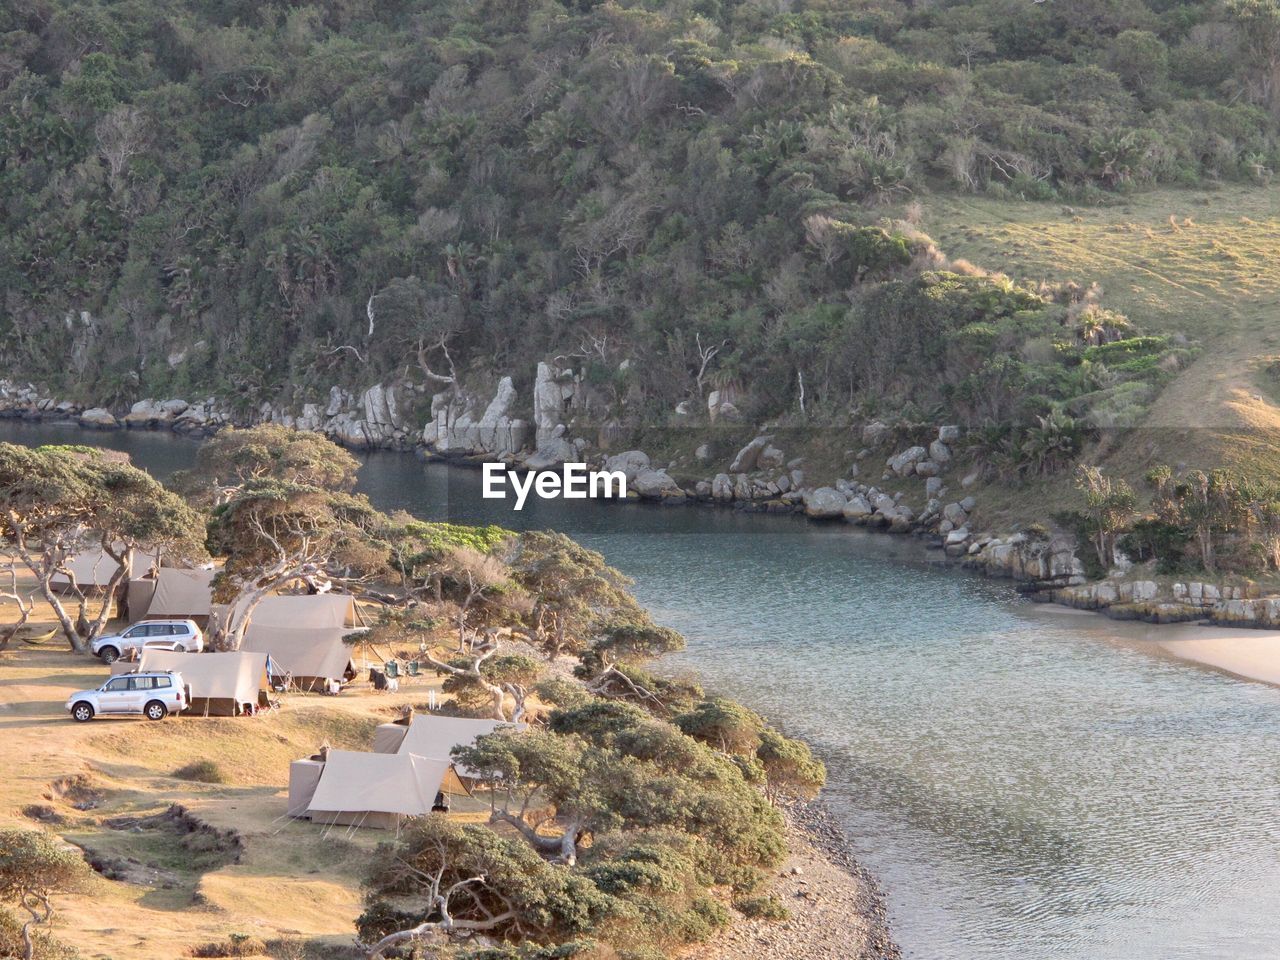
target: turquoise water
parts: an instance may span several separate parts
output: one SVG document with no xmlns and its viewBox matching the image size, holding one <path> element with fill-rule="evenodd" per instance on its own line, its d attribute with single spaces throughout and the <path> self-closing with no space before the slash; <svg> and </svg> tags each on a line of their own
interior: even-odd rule
<svg viewBox="0 0 1280 960">
<path fill-rule="evenodd" d="M 1006 584 L 984 581 L 932 563 L 914 542 L 781 518 L 676 508 L 539 503 L 516 515 L 504 503 L 479 499 L 479 475 L 377 453 L 362 468 L 361 487 L 383 508 L 405 508 L 423 517 L 563 529 L 601 552 L 636 580 L 636 591 L 658 618 L 686 633 L 690 649 L 665 665 L 744 700 L 815 745 L 830 769 L 828 797 L 865 864 L 883 880 L 896 936 L 908 956 L 925 960 L 1187 960 L 1214 957 L 1260 960 L 1277 956 L 1280 921 L 1280 691 L 1146 654 L 1123 640 L 1123 625 L 1026 604 Z M 192 445 L 163 433 L 86 434 L 67 428 L 0 423 L 0 440 L 97 442 L 130 451 L 136 462 L 162 475 L 189 464 Z"/>
</svg>

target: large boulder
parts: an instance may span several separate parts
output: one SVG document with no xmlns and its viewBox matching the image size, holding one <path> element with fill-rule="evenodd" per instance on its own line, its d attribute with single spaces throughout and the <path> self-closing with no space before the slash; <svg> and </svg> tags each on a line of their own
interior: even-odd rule
<svg viewBox="0 0 1280 960">
<path fill-rule="evenodd" d="M 849 499 L 842 511 L 844 519 L 854 522 L 862 520 L 873 513 L 873 509 L 864 496 L 858 494 Z"/>
<path fill-rule="evenodd" d="M 659 499 L 671 497 L 682 497 L 683 493 L 676 481 L 663 470 L 644 470 L 637 475 L 629 485 L 641 497 L 647 499 Z"/>
<path fill-rule="evenodd" d="M 845 496 L 833 487 L 821 487 L 816 489 L 804 492 L 803 498 L 805 514 L 810 517 L 820 519 L 830 519 L 842 517 L 847 502 Z"/>
<path fill-rule="evenodd" d="M 575 446 L 564 436 L 551 437 L 540 443 L 536 450 L 524 458 L 524 465 L 531 470 L 543 470 L 567 462 L 575 462 L 579 454 Z"/>
<path fill-rule="evenodd" d="M 533 409 L 536 445 L 540 448 L 547 442 L 564 432 L 563 424 L 577 397 L 577 386 L 571 370 L 563 370 L 541 361 L 537 367 L 533 398 Z"/>
<path fill-rule="evenodd" d="M 731 473 L 747 473 L 757 469 L 760 456 L 769 444 L 771 437 L 767 436 L 758 436 L 751 441 L 739 451 L 729 468 Z"/>
<path fill-rule="evenodd" d="M 760 453 L 757 459 L 757 468 L 763 470 L 775 470 L 781 468 L 784 464 L 786 459 L 783 451 L 769 443 Z"/>
<path fill-rule="evenodd" d="M 526 421 L 511 416 L 517 394 L 510 377 L 502 377 L 493 397 L 479 417 L 475 418 L 476 400 L 470 395 L 450 391 L 434 395 L 432 402 L 432 421 L 423 429 L 422 442 L 439 452 L 491 456 L 505 459 L 512 457 L 524 447 L 528 438 L 528 425 Z"/>
<path fill-rule="evenodd" d="M 117 429 L 120 425 L 116 418 L 106 408 L 96 407 L 84 411 L 79 418 L 80 426 L 90 429 L 97 429 L 104 430 Z"/>
<path fill-rule="evenodd" d="M 960 436 L 960 427 L 955 425 L 946 425 L 938 427 L 938 440 L 949 445 L 959 440 Z"/>
<path fill-rule="evenodd" d="M 733 481 L 728 474 L 721 473 L 715 475 L 712 481 L 711 490 L 711 494 L 714 499 L 720 501 L 731 501 L 734 497 L 734 486 Z"/>
<path fill-rule="evenodd" d="M 951 450 L 947 444 L 940 440 L 934 440 L 929 447 L 929 455 L 931 459 L 941 465 L 949 463 L 952 458 L 952 454 Z"/>
<path fill-rule="evenodd" d="M 295 421 L 296 428 L 305 431 L 319 431 L 323 425 L 323 419 L 322 412 L 317 404 L 309 403 L 303 405 L 302 411 Z"/>
<path fill-rule="evenodd" d="M 152 399 L 146 399 L 135 402 L 129 411 L 123 418 L 123 425 L 129 428 L 149 427 L 172 420 L 174 415 L 165 410 L 159 403 Z"/>
<path fill-rule="evenodd" d="M 917 464 L 926 459 L 928 455 L 926 449 L 921 446 L 913 446 L 888 458 L 886 464 L 893 473 L 900 477 L 905 477 L 914 473 Z"/>
<path fill-rule="evenodd" d="M 609 471 L 620 471 L 625 474 L 628 484 L 633 484 L 639 475 L 651 469 L 651 461 L 647 454 L 639 450 L 630 450 L 606 458 L 604 468 Z"/>
</svg>

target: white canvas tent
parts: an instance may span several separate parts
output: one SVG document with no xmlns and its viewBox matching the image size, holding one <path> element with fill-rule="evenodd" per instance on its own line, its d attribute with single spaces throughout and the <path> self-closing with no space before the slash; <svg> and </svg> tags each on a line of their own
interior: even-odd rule
<svg viewBox="0 0 1280 960">
<path fill-rule="evenodd" d="M 198 715 L 235 716 L 241 713 L 246 705 L 253 707 L 264 705 L 269 691 L 267 676 L 267 654 L 254 652 L 186 653 L 149 649 L 144 651 L 137 667 L 141 670 L 177 671 L 181 673 L 190 693 L 191 701 L 190 712 Z"/>
<path fill-rule="evenodd" d="M 345 681 L 353 678 L 356 674 L 350 647 L 343 643 L 343 638 L 354 631 L 347 627 L 292 627 L 263 625 L 255 615 L 247 628 L 241 650 L 268 654 L 271 658 L 273 679 L 288 673 L 294 686 L 305 691 L 323 687 L 328 680 Z"/>
<path fill-rule="evenodd" d="M 155 589 L 147 613 L 148 618 L 208 618 L 212 608 L 212 582 L 217 570 L 162 568 L 157 572 Z"/>
<path fill-rule="evenodd" d="M 385 754 L 344 751 L 330 751 L 311 796 L 305 806 L 306 816 L 318 823 L 364 826 L 386 829 L 398 828 L 403 817 L 428 815 L 449 770 L 448 760 L 430 760 L 411 754 Z M 290 795 L 289 806 L 290 811 L 302 808 L 303 797 Z M 305 790 L 305 778 L 299 778 L 299 788 Z M 291 773 L 291 789 L 295 779 Z"/>
<path fill-rule="evenodd" d="M 379 725 L 375 730 L 373 750 L 380 753 L 412 754 L 428 758 L 449 760 L 453 747 L 473 745 L 477 737 L 491 733 L 500 728 L 524 729 L 524 725 L 515 725 L 496 720 L 465 718 L 429 714 L 414 717 L 411 725 L 388 723 Z M 458 775 L 477 779 L 480 774 L 461 765 L 456 765 Z"/>
</svg>

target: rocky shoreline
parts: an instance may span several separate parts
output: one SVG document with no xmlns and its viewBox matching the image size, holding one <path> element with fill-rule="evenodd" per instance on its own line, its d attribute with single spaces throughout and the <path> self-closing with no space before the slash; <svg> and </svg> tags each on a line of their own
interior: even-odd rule
<svg viewBox="0 0 1280 960">
<path fill-rule="evenodd" d="M 977 470 L 961 471 L 956 448 L 963 435 L 958 425 L 940 425 L 928 437 L 874 420 L 861 428 L 846 476 L 829 483 L 812 483 L 803 457 L 787 458 L 773 432 L 758 432 L 720 471 L 712 472 L 707 443 L 697 447 L 695 468 L 655 463 L 642 449 L 606 454 L 580 434 L 591 432 L 575 416 L 589 389 L 575 372 L 541 362 L 536 373 L 531 421 L 514 417 L 517 395 L 510 376 L 502 378 L 488 403 L 463 391 L 445 391 L 430 398 L 431 419 L 423 428 L 413 424 L 406 396 L 425 391 L 411 384 L 375 385 L 358 394 L 332 387 L 327 405 L 304 404 L 299 414 L 269 404 L 240 415 L 214 396 L 197 401 L 142 399 L 125 408 L 89 407 L 47 396 L 37 386 L 0 379 L 0 419 L 73 422 L 86 429 L 168 430 L 192 437 L 204 437 L 222 428 L 269 422 L 322 433 L 355 450 L 389 449 L 469 467 L 496 460 L 527 469 L 543 469 L 570 460 L 626 474 L 630 498 L 661 504 L 708 505 L 750 512 L 799 515 L 818 522 L 841 523 L 917 538 L 952 562 L 987 576 L 1013 580 L 1034 600 L 1097 611 L 1115 619 L 1165 623 L 1199 622 L 1232 627 L 1280 628 L 1280 596 L 1265 596 L 1256 585 L 1144 579 L 1118 569 L 1099 581 L 1089 582 L 1074 537 L 1042 531 L 995 534 L 979 529 L 976 497 L 968 492 L 980 479 Z M 711 424 L 738 419 L 731 399 L 713 391 L 707 403 Z M 861 482 L 862 473 L 880 474 L 874 482 Z M 962 495 L 950 494 L 949 480 L 957 484 Z"/>
<path fill-rule="evenodd" d="M 464 392 L 445 391 L 430 398 L 431 420 L 423 427 L 416 426 L 405 395 L 423 391 L 411 384 L 374 385 L 358 395 L 333 386 L 326 407 L 305 403 L 297 414 L 270 404 L 239 414 L 213 396 L 197 401 L 146 398 L 123 408 L 89 407 L 45 395 L 34 385 L 0 380 L 0 418 L 71 421 L 87 429 L 165 429 L 189 436 L 202 437 L 228 425 L 246 426 L 267 422 L 323 433 L 350 448 L 403 450 L 465 464 L 497 460 L 533 471 L 571 461 L 626 474 L 631 497 L 664 504 L 708 504 L 755 512 L 792 514 L 921 537 L 947 557 L 991 575 L 1033 580 L 1041 589 L 1086 582 L 1071 539 L 1059 537 L 1044 545 L 1019 536 L 992 536 L 974 528 L 975 497 L 966 491 L 979 480 L 975 470 L 955 481 L 961 493 L 949 496 L 948 477 L 959 472 L 955 446 L 963 433 L 957 425 L 939 425 L 931 437 L 909 436 L 878 420 L 864 425 L 858 435 L 861 444 L 844 476 L 824 484 L 807 477 L 804 457 L 788 458 L 775 442 L 776 433 L 760 432 L 717 472 L 705 442 L 696 449 L 696 466 L 654 462 L 643 450 L 603 453 L 605 433 L 622 434 L 619 425 L 587 425 L 576 415 L 589 389 L 575 372 L 541 362 L 536 373 L 530 421 L 515 417 L 516 392 L 510 377 L 503 377 L 487 404 Z M 738 418 L 731 400 L 714 391 L 708 399 L 708 419 L 722 424 Z M 880 480 L 864 484 L 858 475 L 878 471 Z M 595 443 L 581 435 L 595 431 Z"/>
</svg>

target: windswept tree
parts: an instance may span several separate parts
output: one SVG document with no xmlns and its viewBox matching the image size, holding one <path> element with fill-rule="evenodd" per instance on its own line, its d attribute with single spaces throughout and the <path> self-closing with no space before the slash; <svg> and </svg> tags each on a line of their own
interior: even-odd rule
<svg viewBox="0 0 1280 960">
<path fill-rule="evenodd" d="M 704 701 L 675 720 L 676 725 L 688 735 L 724 753 L 742 758 L 749 764 L 758 768 L 762 784 L 771 799 L 790 797 L 811 798 L 825 783 L 825 766 L 812 755 L 807 743 L 787 737 L 767 724 L 762 717 L 741 704 L 722 698 L 713 698 Z"/>
<path fill-rule="evenodd" d="M 248 481 L 214 511 L 210 529 L 210 546 L 227 558 L 223 569 L 214 580 L 214 599 L 227 605 L 214 630 L 214 643 L 221 649 L 238 650 L 256 607 L 274 591 L 301 585 L 314 592 L 325 592 L 337 585 L 350 587 L 388 569 L 386 548 L 375 539 L 383 518 L 364 497 L 281 480 L 269 479 Z"/>
<path fill-rule="evenodd" d="M 749 784 L 738 765 L 633 705 L 594 699 L 575 708 L 553 712 L 546 729 L 518 733 L 503 731 L 479 738 L 473 746 L 454 750 L 455 758 L 483 774 L 492 789 L 491 821 L 512 826 L 540 853 L 571 866 L 579 861 L 585 839 L 607 831 L 673 829 L 704 838 L 719 851 L 719 864 L 712 869 L 726 878 L 740 868 L 768 865 L 782 852 L 780 821 L 757 789 Z"/>
<path fill-rule="evenodd" d="M 93 450 L 76 447 L 44 447 L 36 449 L 0 443 L 0 534 L 36 579 L 42 596 L 50 605 L 72 649 L 82 652 L 104 628 L 110 613 L 110 600 L 132 574 L 133 557 L 141 548 L 156 549 L 186 560 L 203 556 L 205 531 L 203 517 L 145 472 Z M 103 603 L 94 619 L 88 617 L 88 600 L 68 563 L 78 552 L 101 551 L 118 565 L 106 586 Z M 55 576 L 66 578 L 70 595 L 78 598 L 78 614 L 74 619 L 53 586 Z"/>
<path fill-rule="evenodd" d="M 248 428 L 226 428 L 203 442 L 197 451 L 193 471 L 179 475 L 181 486 L 195 498 L 215 505 L 226 501 L 247 484 L 271 480 L 332 491 L 349 492 L 354 489 L 359 463 L 350 453 L 321 434 L 296 430 L 275 424 L 263 424 Z"/>
<path fill-rule="evenodd" d="M 534 686 L 547 670 L 545 664 L 529 657 L 515 654 L 482 658 L 476 671 L 472 671 L 472 661 L 465 657 L 452 658 L 448 663 L 462 672 L 452 672 L 439 668 L 446 676 L 442 689 L 444 693 L 452 695 L 456 704 L 466 710 L 489 710 L 494 719 L 508 720 L 518 723 L 525 719 L 527 712 L 527 700 Z M 509 696 L 513 704 L 509 718 L 507 715 L 506 701 Z"/>
<path fill-rule="evenodd" d="M 515 580 L 529 591 L 535 601 L 529 619 L 532 633 L 551 660 L 563 653 L 580 653 L 588 645 L 592 623 L 618 610 L 632 610 L 637 605 L 626 589 L 630 583 L 625 576 L 608 565 L 600 554 L 581 546 L 563 534 L 549 531 L 534 531 L 523 534 L 510 561 Z"/>
<path fill-rule="evenodd" d="M 30 830 L 0 830 L 0 901 L 13 904 L 26 915 L 21 928 L 24 960 L 34 960 L 36 945 L 33 928 L 50 925 L 55 915 L 53 899 L 56 895 L 74 892 L 86 882 L 89 872 L 80 854 L 46 833 Z"/>
<path fill-rule="evenodd" d="M 366 909 L 357 922 L 361 938 L 368 946 L 368 960 L 382 960 L 393 949 L 424 943 L 441 950 L 455 938 L 462 939 L 481 933 L 500 939 L 555 944 L 589 933 L 624 911 L 624 905 L 581 875 L 552 866 L 519 840 L 505 838 L 480 825 L 463 825 L 436 816 L 418 820 L 397 841 L 380 846 L 366 884 Z"/>
<path fill-rule="evenodd" d="M 595 626 L 596 638 L 590 647 L 582 653 L 576 673 L 584 682 L 589 692 L 605 697 L 632 701 L 652 712 L 666 714 L 685 691 L 681 684 L 648 675 L 641 668 L 645 662 L 685 648 L 685 638 L 675 630 L 655 624 L 645 611 L 637 607 L 617 612 Z"/>
<path fill-rule="evenodd" d="M 337 585 L 352 586 L 376 575 L 391 572 L 391 548 L 383 537 L 393 524 L 361 495 L 353 494 L 358 463 L 346 450 L 323 436 L 269 424 L 241 430 L 224 430 L 203 443 L 196 456 L 196 473 L 186 481 L 194 499 L 213 505 L 209 545 L 228 558 L 214 583 L 215 599 L 227 607 L 213 626 L 213 643 L 221 649 L 238 649 L 257 606 L 274 591 L 299 586 L 322 593 Z"/>
</svg>

